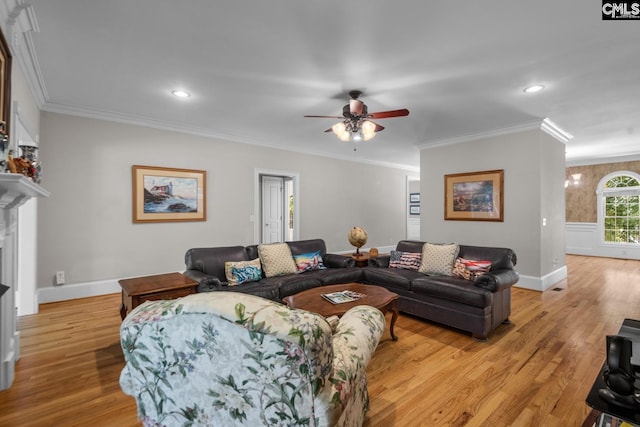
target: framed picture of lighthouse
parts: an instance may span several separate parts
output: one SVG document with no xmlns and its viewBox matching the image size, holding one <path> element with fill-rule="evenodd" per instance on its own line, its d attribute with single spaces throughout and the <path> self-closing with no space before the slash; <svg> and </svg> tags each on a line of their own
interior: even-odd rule
<svg viewBox="0 0 640 427">
<path fill-rule="evenodd" d="M 133 192 L 133 223 L 188 221 L 206 221 L 206 171 L 186 169 L 133 165 L 132 170 Z"/>
</svg>

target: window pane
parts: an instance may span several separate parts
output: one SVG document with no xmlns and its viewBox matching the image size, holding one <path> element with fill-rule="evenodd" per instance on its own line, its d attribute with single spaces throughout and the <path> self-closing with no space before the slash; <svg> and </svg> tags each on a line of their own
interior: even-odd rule
<svg viewBox="0 0 640 427">
<path fill-rule="evenodd" d="M 618 175 L 610 179 L 604 186 L 606 188 L 627 188 L 636 195 L 618 196 L 612 194 L 601 196 L 600 203 L 604 202 L 604 217 L 600 219 L 602 222 L 605 242 L 610 242 L 640 244 L 640 195 L 640 184 L 637 179 L 629 175 Z"/>
</svg>

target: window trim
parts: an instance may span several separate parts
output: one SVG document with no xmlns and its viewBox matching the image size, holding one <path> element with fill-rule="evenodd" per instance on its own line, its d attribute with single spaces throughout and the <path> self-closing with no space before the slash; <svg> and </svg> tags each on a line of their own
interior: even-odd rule
<svg viewBox="0 0 640 427">
<path fill-rule="evenodd" d="M 597 224 L 599 240 L 601 245 L 605 245 L 611 247 L 640 247 L 640 245 L 636 243 L 622 242 L 609 242 L 605 241 L 604 234 L 605 202 L 607 196 L 618 195 L 622 196 L 629 195 L 640 195 L 640 186 L 632 187 L 605 188 L 605 184 L 614 177 L 621 176 L 631 176 L 640 182 L 640 174 L 626 170 L 621 170 L 610 173 L 603 177 L 599 182 L 596 189 L 597 201 Z M 628 190 L 632 188 L 637 190 Z"/>
</svg>

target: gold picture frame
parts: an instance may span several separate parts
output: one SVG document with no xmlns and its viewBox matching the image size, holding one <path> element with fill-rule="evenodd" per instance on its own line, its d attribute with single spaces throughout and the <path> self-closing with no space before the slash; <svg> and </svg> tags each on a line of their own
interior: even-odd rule
<svg viewBox="0 0 640 427">
<path fill-rule="evenodd" d="M 133 192 L 133 223 L 142 223 L 173 222 L 180 221 L 206 221 L 206 171 L 186 169 L 133 165 L 132 170 Z"/>
<path fill-rule="evenodd" d="M 444 182 L 445 187 L 444 220 L 481 221 L 504 221 L 504 170 L 491 170 L 485 171 L 445 175 Z"/>
</svg>

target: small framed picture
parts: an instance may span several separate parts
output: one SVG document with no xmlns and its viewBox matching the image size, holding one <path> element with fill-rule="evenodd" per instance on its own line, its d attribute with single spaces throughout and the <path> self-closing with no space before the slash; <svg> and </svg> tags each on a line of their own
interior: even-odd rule
<svg viewBox="0 0 640 427">
<path fill-rule="evenodd" d="M 420 215 L 420 205 L 410 205 L 409 210 L 409 214 L 412 215 Z"/>
<path fill-rule="evenodd" d="M 409 199 L 410 203 L 420 203 L 420 193 L 410 193 L 410 195 Z"/>
</svg>

